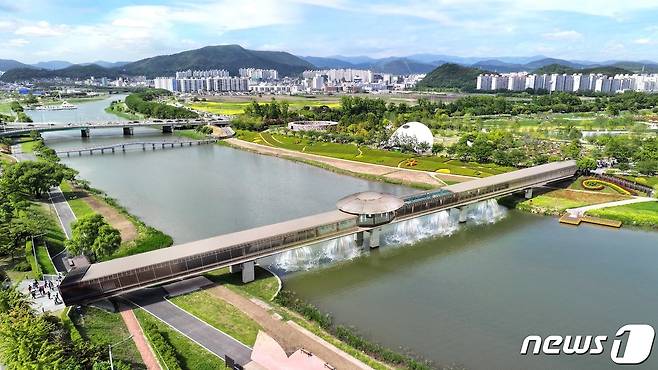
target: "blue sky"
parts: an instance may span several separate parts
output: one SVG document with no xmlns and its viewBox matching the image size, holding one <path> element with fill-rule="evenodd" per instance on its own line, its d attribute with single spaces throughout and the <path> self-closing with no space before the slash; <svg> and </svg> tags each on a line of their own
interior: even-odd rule
<svg viewBox="0 0 658 370">
<path fill-rule="evenodd" d="M 0 59 L 15 59 L 30 63 L 47 60 L 67 60 L 73 62 L 87 62 L 96 60 L 129 61 L 160 54 L 167 54 L 209 45 L 236 44 L 255 49 L 288 51 L 298 55 L 328 56 L 335 55 L 401 56 L 419 53 L 429 53 L 479 57 L 544 55 L 561 58 L 596 60 L 658 60 L 658 0 L 415 0 L 386 1 L 350 0 L 250 0 L 237 1 L 173 0 L 165 1 L 143 0 L 128 1 L 120 0 L 89 1 L 77 0 L 0 0 L 0 38 L 3 42 Z"/>
</svg>

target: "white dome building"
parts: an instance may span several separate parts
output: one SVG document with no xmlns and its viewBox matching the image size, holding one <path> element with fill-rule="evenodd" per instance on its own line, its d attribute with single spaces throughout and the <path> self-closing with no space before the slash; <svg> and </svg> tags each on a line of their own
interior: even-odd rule
<svg viewBox="0 0 658 370">
<path fill-rule="evenodd" d="M 427 143 L 430 150 L 434 142 L 434 137 L 430 129 L 422 123 L 418 122 L 408 122 L 399 127 L 392 135 L 389 141 L 390 145 L 395 146 L 400 146 L 409 143 L 413 143 L 415 149 L 418 151 L 418 144 Z"/>
</svg>

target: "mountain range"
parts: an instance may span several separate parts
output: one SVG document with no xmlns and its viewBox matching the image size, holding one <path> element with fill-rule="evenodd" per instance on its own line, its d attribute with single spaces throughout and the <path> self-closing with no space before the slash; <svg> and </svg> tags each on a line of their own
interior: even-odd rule
<svg viewBox="0 0 658 370">
<path fill-rule="evenodd" d="M 287 52 L 250 50 L 237 45 L 218 45 L 167 55 L 162 55 L 131 62 L 114 62 L 98 61 L 90 63 L 74 64 L 67 61 L 56 60 L 36 63 L 31 65 L 12 60 L 0 60 L 0 71 L 8 71 L 0 77 L 1 81 L 18 81 L 39 78 L 49 78 L 56 77 L 69 78 L 108 77 L 112 78 L 124 75 L 144 75 L 150 78 L 158 76 L 169 76 L 180 70 L 195 69 L 226 69 L 233 75 L 237 75 L 240 67 L 275 69 L 283 76 L 294 76 L 308 69 L 346 68 L 369 69 L 377 72 L 397 74 L 429 73 L 439 66 L 448 63 L 492 72 L 537 71 L 546 71 L 545 67 L 550 66 L 549 70 L 589 71 L 604 67 L 612 67 L 608 71 L 658 72 L 658 63 L 651 61 L 621 61 L 615 60 L 599 62 L 557 59 L 543 56 L 479 58 L 426 53 L 399 57 L 373 58 L 368 56 L 346 56 L 336 55 L 327 57 L 305 56 L 296 56 Z"/>
</svg>

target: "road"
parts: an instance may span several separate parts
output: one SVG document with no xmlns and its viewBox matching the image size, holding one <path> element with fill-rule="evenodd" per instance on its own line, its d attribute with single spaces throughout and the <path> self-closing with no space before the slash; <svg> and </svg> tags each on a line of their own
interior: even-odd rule
<svg viewBox="0 0 658 370">
<path fill-rule="evenodd" d="M 64 195 L 59 187 L 54 187 L 49 190 L 48 195 L 57 215 L 61 226 L 68 240 L 72 236 L 71 225 L 76 219 L 74 214 Z M 69 256 L 66 250 L 65 250 L 56 255 L 52 256 L 52 261 L 57 271 L 64 273 L 68 271 L 66 267 Z M 32 153 L 23 153 L 20 144 L 11 146 L 13 156 L 19 161 L 35 160 L 36 156 Z"/>
<path fill-rule="evenodd" d="M 633 197 L 635 198 L 605 203 L 598 204 L 576 208 L 568 209 L 565 211 L 574 217 L 582 216 L 586 212 L 590 210 L 613 207 L 630 204 L 637 203 L 656 201 L 658 201 L 658 198 L 640 197 Z"/>
<path fill-rule="evenodd" d="M 212 353 L 223 359 L 227 355 L 235 360 L 235 362 L 241 365 L 245 365 L 251 361 L 251 349 L 245 345 L 233 338 L 183 310 L 164 298 L 167 293 L 161 288 L 152 288 L 148 289 L 143 289 L 122 297 L 139 306 L 177 331 L 203 347 Z"/>
</svg>

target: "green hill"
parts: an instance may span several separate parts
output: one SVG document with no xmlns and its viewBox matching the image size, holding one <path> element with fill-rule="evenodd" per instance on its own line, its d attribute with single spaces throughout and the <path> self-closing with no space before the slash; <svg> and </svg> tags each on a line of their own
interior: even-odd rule
<svg viewBox="0 0 658 370">
<path fill-rule="evenodd" d="M 305 70 L 315 68 L 312 64 L 298 57 L 286 52 L 247 50 L 238 45 L 220 45 L 216 46 L 209 46 L 194 50 L 187 51 L 175 54 L 158 56 L 141 60 L 121 66 L 118 70 L 123 73 L 130 75 L 144 75 L 148 77 L 165 76 L 171 76 L 177 71 L 190 69 L 194 70 L 225 69 L 229 71 L 231 75 L 238 75 L 238 68 L 248 67 L 270 69 L 276 69 L 280 75 L 286 76 L 298 74 Z"/>
<path fill-rule="evenodd" d="M 476 79 L 479 74 L 488 72 L 477 68 L 467 67 L 451 63 L 446 63 L 436 68 L 424 77 L 417 85 L 417 89 L 447 89 L 474 90 L 476 86 Z"/>
<path fill-rule="evenodd" d="M 598 74 L 602 74 L 610 76 L 613 76 L 617 74 L 628 74 L 633 72 L 626 69 L 621 68 L 613 66 L 601 66 L 586 68 L 579 69 L 559 64 L 551 64 L 537 69 L 532 73 L 539 74 L 551 74 L 555 73 L 560 74 L 571 74 L 576 73 L 591 74 L 589 73 Z"/>
<path fill-rule="evenodd" d="M 62 78 L 83 79 L 91 77 L 101 78 L 102 77 L 114 78 L 120 75 L 117 70 L 104 68 L 94 64 L 91 65 L 75 65 L 65 68 L 57 70 L 53 70 L 30 68 L 21 68 L 13 69 L 8 71 L 0 77 L 0 81 L 9 82 L 22 81 L 34 79 L 54 78 L 57 77 Z"/>
</svg>

